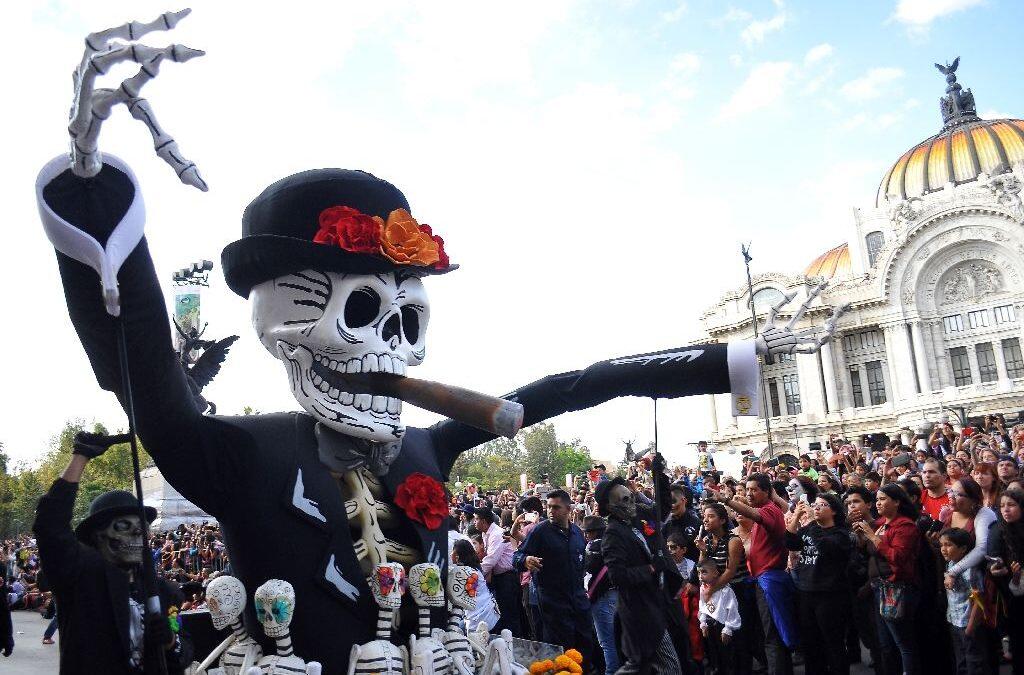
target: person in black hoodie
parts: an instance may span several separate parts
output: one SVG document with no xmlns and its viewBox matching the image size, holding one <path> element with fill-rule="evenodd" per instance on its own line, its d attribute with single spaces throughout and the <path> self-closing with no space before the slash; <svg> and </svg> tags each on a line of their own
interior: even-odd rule
<svg viewBox="0 0 1024 675">
<path fill-rule="evenodd" d="M 596 515 L 584 517 L 582 529 L 587 542 L 585 567 L 589 577 L 587 592 L 591 605 L 595 630 L 604 658 L 606 675 L 610 675 L 616 671 L 621 663 L 615 641 L 614 621 L 618 603 L 618 591 L 611 583 L 601 550 L 601 541 L 607 526 L 603 518 Z"/>
<path fill-rule="evenodd" d="M 798 607 L 801 637 L 804 648 L 806 671 L 813 674 L 848 675 L 849 669 L 845 647 L 846 626 L 852 617 L 847 569 L 853 545 L 845 524 L 845 511 L 837 496 L 827 493 L 817 495 L 812 506 L 802 501 L 787 519 L 786 545 L 789 549 L 800 553 L 797 565 L 796 581 L 799 597 Z M 800 528 L 801 517 L 809 515 L 814 519 L 807 525 Z"/>
<path fill-rule="evenodd" d="M 853 620 L 848 624 L 847 637 L 848 662 L 860 662 L 860 641 L 867 648 L 876 674 L 881 673 L 882 663 L 875 623 L 874 614 L 878 611 L 870 584 L 868 569 L 869 557 L 863 549 L 856 545 L 856 534 L 849 530 L 850 539 L 853 544 L 848 571 L 848 580 L 853 600 Z M 874 494 L 861 485 L 849 488 L 844 497 L 847 525 L 864 520 L 874 522 L 877 515 L 874 511 Z"/>
<path fill-rule="evenodd" d="M 14 638 L 13 627 L 10 608 L 8 602 L 6 579 L 6 575 L 0 575 L 0 649 L 4 657 L 9 657 L 13 651 L 14 645 Z"/>
</svg>

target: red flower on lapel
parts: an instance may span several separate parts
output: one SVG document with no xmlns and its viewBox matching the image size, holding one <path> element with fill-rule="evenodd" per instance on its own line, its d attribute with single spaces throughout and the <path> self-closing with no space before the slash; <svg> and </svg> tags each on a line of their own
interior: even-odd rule
<svg viewBox="0 0 1024 675">
<path fill-rule="evenodd" d="M 429 530 L 436 530 L 449 514 L 443 486 L 435 479 L 422 473 L 417 472 L 409 475 L 398 487 L 395 494 L 395 504 L 404 510 L 405 514 L 411 519 L 422 524 Z"/>
<path fill-rule="evenodd" d="M 648 521 L 644 520 L 642 524 L 644 535 L 648 537 L 653 536 L 655 532 L 654 528 L 650 525 Z"/>
</svg>

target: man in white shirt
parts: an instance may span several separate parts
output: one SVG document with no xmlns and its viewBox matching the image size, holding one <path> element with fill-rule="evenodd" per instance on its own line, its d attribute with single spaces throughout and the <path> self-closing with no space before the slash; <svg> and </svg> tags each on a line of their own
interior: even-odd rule
<svg viewBox="0 0 1024 675">
<path fill-rule="evenodd" d="M 511 541 L 496 522 L 496 516 L 491 509 L 484 507 L 474 508 L 474 526 L 482 536 L 484 547 L 484 555 L 481 561 L 481 568 L 497 603 L 502 618 L 493 631 L 497 633 L 506 628 L 510 630 L 515 637 L 521 637 L 520 620 L 520 590 L 519 575 L 512 570 L 514 547 Z"/>
</svg>

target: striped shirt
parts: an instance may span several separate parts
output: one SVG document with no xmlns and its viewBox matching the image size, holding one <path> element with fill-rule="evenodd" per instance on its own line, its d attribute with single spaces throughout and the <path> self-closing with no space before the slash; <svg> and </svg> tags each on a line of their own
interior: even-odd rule
<svg viewBox="0 0 1024 675">
<path fill-rule="evenodd" d="M 707 547 L 706 557 L 714 561 L 718 569 L 719 573 L 723 573 L 728 567 L 729 555 L 729 541 L 738 537 L 731 532 L 728 532 L 725 537 L 720 539 L 715 543 L 711 535 L 706 535 L 705 540 Z M 730 582 L 732 584 L 744 581 L 749 577 L 749 571 L 747 567 L 745 554 L 741 548 L 741 557 L 734 575 Z"/>
</svg>

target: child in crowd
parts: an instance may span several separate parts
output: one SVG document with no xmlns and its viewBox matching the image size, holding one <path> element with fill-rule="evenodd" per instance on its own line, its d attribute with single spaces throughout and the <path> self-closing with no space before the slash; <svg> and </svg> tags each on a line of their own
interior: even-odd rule
<svg viewBox="0 0 1024 675">
<path fill-rule="evenodd" d="M 952 578 L 952 583 L 946 582 L 947 608 L 946 616 L 952 638 L 957 675 L 985 675 L 990 672 L 989 657 L 979 603 L 974 600 L 983 592 L 983 579 L 978 567 L 973 567 Z M 940 534 L 940 551 L 947 564 L 947 570 L 961 560 L 974 546 L 974 536 L 962 528 L 948 528 Z"/>
<path fill-rule="evenodd" d="M 700 586 L 699 617 L 700 630 L 706 641 L 710 670 L 718 675 L 726 675 L 732 672 L 730 654 L 724 647 L 729 644 L 732 635 L 740 629 L 741 623 L 737 598 L 731 587 L 727 584 L 711 594 L 711 588 L 720 576 L 716 562 L 708 557 L 697 565 Z"/>
</svg>

